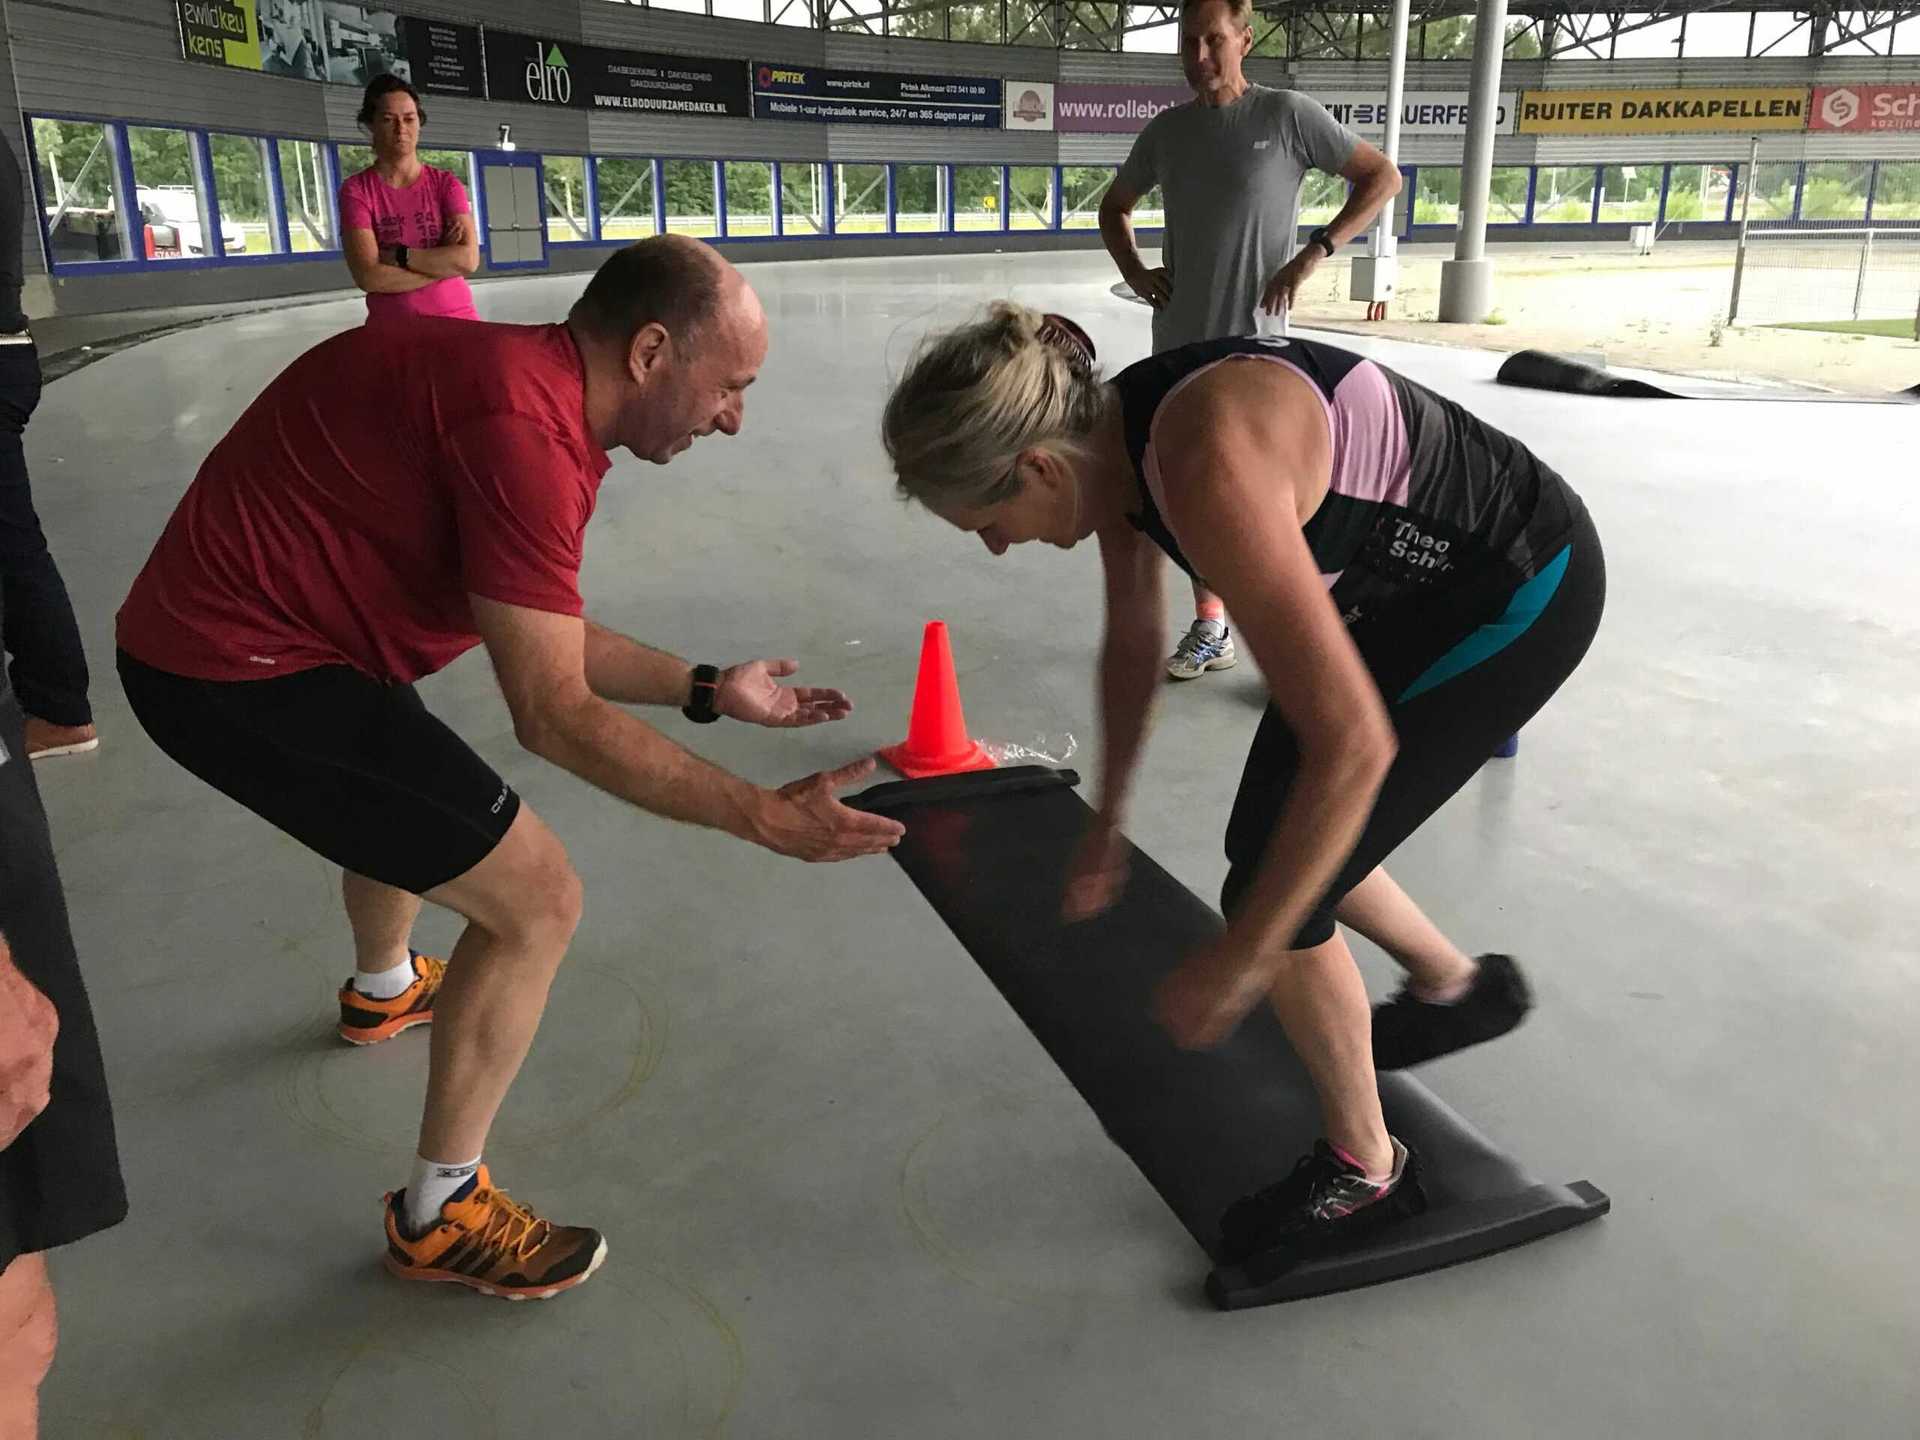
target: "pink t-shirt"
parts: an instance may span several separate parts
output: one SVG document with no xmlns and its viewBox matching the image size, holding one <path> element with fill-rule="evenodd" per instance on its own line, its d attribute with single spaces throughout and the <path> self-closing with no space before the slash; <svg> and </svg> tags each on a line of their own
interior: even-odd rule
<svg viewBox="0 0 1920 1440">
<path fill-rule="evenodd" d="M 379 247 L 433 248 L 441 244 L 446 225 L 454 216 L 470 214 L 469 200 L 462 182 L 450 171 L 424 164 L 421 175 L 408 187 L 396 188 L 383 181 L 371 166 L 343 181 L 338 195 L 342 229 L 372 229 Z M 456 275 L 404 294 L 370 294 L 366 297 L 370 322 L 419 315 L 432 315 L 479 320 L 466 278 Z"/>
</svg>

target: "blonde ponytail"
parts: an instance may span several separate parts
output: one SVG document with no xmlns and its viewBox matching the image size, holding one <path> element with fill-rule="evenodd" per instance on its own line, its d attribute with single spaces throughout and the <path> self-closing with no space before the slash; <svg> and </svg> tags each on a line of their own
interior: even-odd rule
<svg viewBox="0 0 1920 1440">
<path fill-rule="evenodd" d="M 1017 492 L 1016 462 L 1022 453 L 1037 446 L 1075 453 L 1092 432 L 1108 403 L 1089 343 L 1075 325 L 1016 304 L 1000 301 L 983 319 L 923 341 L 891 396 L 883 416 L 883 439 L 904 495 L 939 511 L 976 510 L 1000 503 Z"/>
</svg>

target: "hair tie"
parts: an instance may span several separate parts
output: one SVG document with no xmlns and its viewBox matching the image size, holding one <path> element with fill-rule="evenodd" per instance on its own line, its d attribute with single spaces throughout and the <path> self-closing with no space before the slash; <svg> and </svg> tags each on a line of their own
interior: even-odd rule
<svg viewBox="0 0 1920 1440">
<path fill-rule="evenodd" d="M 1041 341 L 1064 355 L 1071 370 L 1080 375 L 1090 375 L 1095 367 L 1096 354 L 1093 342 L 1075 322 L 1060 314 L 1046 313 L 1036 334 Z"/>
</svg>

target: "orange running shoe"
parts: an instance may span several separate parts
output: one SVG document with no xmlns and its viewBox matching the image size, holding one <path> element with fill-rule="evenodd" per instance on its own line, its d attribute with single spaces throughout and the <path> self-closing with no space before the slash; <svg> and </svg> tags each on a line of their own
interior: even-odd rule
<svg viewBox="0 0 1920 1440">
<path fill-rule="evenodd" d="M 547 1299 L 586 1281 L 605 1259 L 609 1248 L 600 1232 L 588 1228 L 555 1226 L 493 1187 L 485 1165 L 442 1206 L 439 1222 L 418 1238 L 407 1238 L 401 1226 L 404 1191 L 386 1196 L 387 1269 L 402 1278 L 464 1285 L 488 1295 L 518 1301 Z"/>
<path fill-rule="evenodd" d="M 416 978 L 410 987 L 392 999 L 374 999 L 355 990 L 351 977 L 339 991 L 341 1015 L 338 1031 L 342 1038 L 356 1045 L 371 1045 L 388 1039 L 412 1027 L 431 1023 L 433 1016 L 433 1004 L 444 978 L 446 966 L 442 960 L 410 951 L 411 962 Z"/>
</svg>

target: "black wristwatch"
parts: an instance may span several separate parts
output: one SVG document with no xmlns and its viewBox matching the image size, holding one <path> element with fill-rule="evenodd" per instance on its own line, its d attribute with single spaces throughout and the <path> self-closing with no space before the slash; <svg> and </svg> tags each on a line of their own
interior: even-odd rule
<svg viewBox="0 0 1920 1440">
<path fill-rule="evenodd" d="M 403 244 L 397 244 L 394 248 L 395 265 L 404 270 L 409 269 L 409 247 Z"/>
<path fill-rule="evenodd" d="M 721 717 L 716 705 L 720 671 L 714 665 L 702 664 L 693 667 L 692 676 L 691 702 L 683 708 L 683 714 L 693 723 L 704 724 L 713 723 Z"/>
<path fill-rule="evenodd" d="M 1321 246 L 1327 258 L 1332 258 L 1336 253 L 1337 248 L 1330 236 L 1329 232 L 1326 228 L 1322 227 L 1310 231 L 1309 242 Z"/>
</svg>

